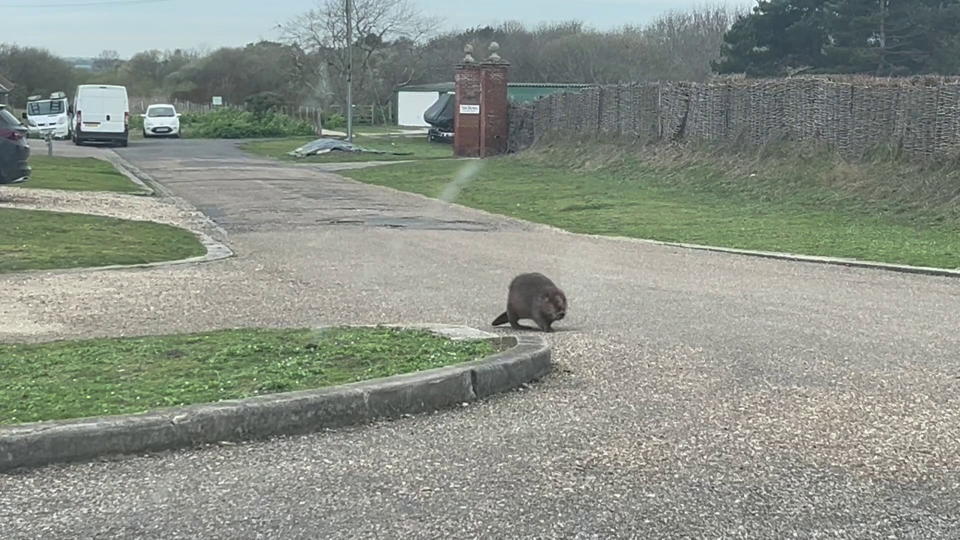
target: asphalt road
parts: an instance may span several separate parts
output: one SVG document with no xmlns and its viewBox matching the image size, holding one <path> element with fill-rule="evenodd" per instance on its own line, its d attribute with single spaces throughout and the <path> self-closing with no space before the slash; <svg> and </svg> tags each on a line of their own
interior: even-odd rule
<svg viewBox="0 0 960 540">
<path fill-rule="evenodd" d="M 571 307 L 554 335 L 556 374 L 526 389 L 455 410 L 308 436 L 43 468 L 0 477 L 0 538 L 63 538 L 960 538 L 960 280 L 709 253 L 575 235 L 357 183 L 312 168 L 248 159 L 229 143 L 192 141 L 136 142 L 120 153 L 215 219 L 239 257 L 212 264 L 151 270 L 0 277 L 6 309 L 30 320 L 32 331 L 22 339 L 185 331 L 235 326 L 441 321 L 485 328 L 504 305 L 509 278 L 521 271 L 543 271 L 567 291 Z"/>
</svg>

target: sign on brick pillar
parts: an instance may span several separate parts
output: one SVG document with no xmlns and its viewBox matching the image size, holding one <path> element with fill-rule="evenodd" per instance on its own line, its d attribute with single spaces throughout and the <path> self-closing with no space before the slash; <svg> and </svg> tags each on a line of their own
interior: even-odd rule
<svg viewBox="0 0 960 540">
<path fill-rule="evenodd" d="M 454 152 L 456 156 L 465 157 L 480 157 L 481 141 L 481 124 L 482 74 L 481 67 L 474 59 L 472 55 L 472 46 L 468 44 L 464 47 L 465 55 L 463 60 L 457 67 L 455 78 L 455 87 L 456 101 L 454 125 L 455 125 Z"/>
</svg>

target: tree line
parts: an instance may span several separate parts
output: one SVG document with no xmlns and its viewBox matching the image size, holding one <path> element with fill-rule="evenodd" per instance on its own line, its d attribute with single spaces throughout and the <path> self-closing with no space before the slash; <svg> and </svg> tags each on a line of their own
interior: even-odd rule
<svg viewBox="0 0 960 540">
<path fill-rule="evenodd" d="M 124 84 L 132 96 L 205 102 L 216 95 L 235 105 L 249 100 L 325 107 L 344 102 L 348 71 L 353 76 L 355 103 L 388 105 L 398 85 L 452 81 L 454 67 L 463 57 L 464 44 L 474 45 L 476 59 L 485 59 L 490 41 L 499 42 L 501 56 L 510 61 L 512 82 L 616 83 L 661 80 L 703 81 L 717 73 L 753 76 L 787 76 L 799 73 L 865 73 L 882 75 L 953 74 L 960 72 L 960 0 L 760 0 L 750 12 L 736 12 L 720 6 L 668 12 L 650 23 L 600 31 L 577 21 L 529 26 L 515 22 L 436 34 L 440 21 L 417 10 L 409 0 L 355 0 L 349 43 L 343 0 L 320 0 L 315 8 L 278 27 L 278 39 L 213 50 L 142 51 L 125 60 L 106 50 L 84 71 L 43 49 L 0 44 L 0 72 L 17 84 L 11 101 L 21 105 L 28 95 L 69 89 L 80 83 Z"/>
</svg>

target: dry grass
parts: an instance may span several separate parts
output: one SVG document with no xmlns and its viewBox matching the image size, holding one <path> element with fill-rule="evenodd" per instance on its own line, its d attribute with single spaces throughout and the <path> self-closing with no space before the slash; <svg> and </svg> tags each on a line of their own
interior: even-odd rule
<svg viewBox="0 0 960 540">
<path fill-rule="evenodd" d="M 523 155 L 523 159 L 556 166 L 560 165 L 579 172 L 610 172 L 629 175 L 633 171 L 655 168 L 661 170 L 664 186 L 697 190 L 705 188 L 704 181 L 713 184 L 710 188 L 769 201 L 810 197 L 818 204 L 830 203 L 841 209 L 874 212 L 900 217 L 913 222 L 960 225 L 960 158 L 933 162 L 907 159 L 893 148 L 877 148 L 857 159 L 847 158 L 822 146 L 796 144 L 781 140 L 755 148 L 735 143 L 711 145 L 698 144 L 640 145 L 626 141 L 576 143 L 553 137 Z M 701 175 L 685 174 L 692 169 L 702 171 Z M 576 152 L 569 152 L 574 143 L 578 148 Z"/>
</svg>

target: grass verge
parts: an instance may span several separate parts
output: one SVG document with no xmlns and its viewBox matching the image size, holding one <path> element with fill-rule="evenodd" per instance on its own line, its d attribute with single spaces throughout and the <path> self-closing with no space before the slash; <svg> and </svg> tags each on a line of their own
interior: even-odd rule
<svg viewBox="0 0 960 540">
<path fill-rule="evenodd" d="M 415 136 L 426 138 L 426 134 L 427 128 L 406 128 L 393 125 L 373 125 L 359 124 L 354 126 L 354 134 L 361 137 L 370 136 L 405 135 L 403 132 L 407 132 L 416 131 L 423 133 Z M 334 131 L 346 132 L 346 127 L 343 126 Z"/>
<path fill-rule="evenodd" d="M 117 171 L 112 164 L 93 158 L 50 157 L 34 153 L 29 160 L 33 170 L 30 180 L 20 185 L 25 188 L 70 190 L 75 191 L 103 191 L 123 193 L 138 193 L 142 188 Z"/>
<path fill-rule="evenodd" d="M 0 424 L 5 424 L 140 412 L 167 407 L 248 397 L 262 394 L 315 388 L 434 368 L 481 358 L 494 352 L 492 346 L 483 342 L 456 342 L 424 332 L 382 328 L 307 330 L 243 329 L 183 335 L 59 342 L 31 345 L 0 345 Z"/>
<path fill-rule="evenodd" d="M 667 241 L 950 268 L 960 267 L 960 174 L 952 167 L 923 167 L 881 157 L 859 163 L 844 161 L 832 154 L 813 149 L 782 151 L 767 150 L 753 155 L 731 155 L 709 150 L 639 147 L 623 145 L 557 143 L 516 155 L 481 161 L 478 173 L 464 183 L 455 202 L 577 232 L 653 239 Z M 448 161 L 415 163 L 349 171 L 342 173 L 358 180 L 437 197 L 461 169 L 476 164 Z"/>
<path fill-rule="evenodd" d="M 261 156 L 288 161 L 315 163 L 414 160 L 429 160 L 453 157 L 452 144 L 432 143 L 427 140 L 425 135 L 407 136 L 355 136 L 354 141 L 358 145 L 375 150 L 398 153 L 403 155 L 387 153 L 383 154 L 367 153 L 336 152 L 299 159 L 286 154 L 306 143 L 316 139 L 316 137 L 294 137 L 264 141 L 257 141 L 246 143 L 242 147 L 245 151 Z"/>
<path fill-rule="evenodd" d="M 177 260 L 205 254 L 205 248 L 191 232 L 173 226 L 151 222 L 133 221 L 89 215 L 2 208 L 0 214 L 0 273 L 8 272 L 149 263 L 158 261 Z"/>
</svg>

